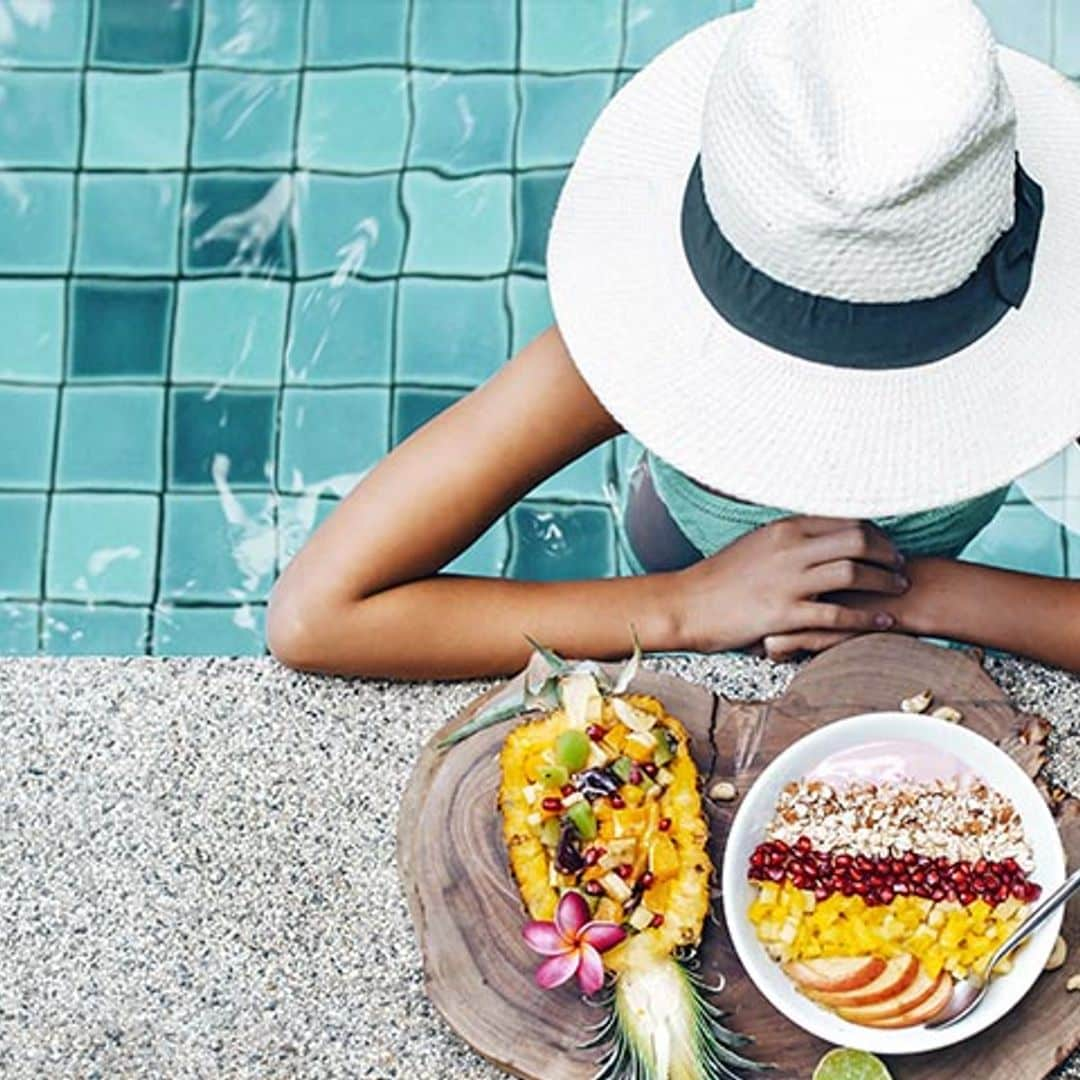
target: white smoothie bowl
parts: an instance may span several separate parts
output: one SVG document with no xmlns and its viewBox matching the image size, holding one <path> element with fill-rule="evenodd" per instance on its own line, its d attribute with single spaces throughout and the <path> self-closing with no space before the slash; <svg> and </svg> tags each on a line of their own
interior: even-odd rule
<svg viewBox="0 0 1080 1080">
<path fill-rule="evenodd" d="M 926 744 L 928 752 L 952 754 L 1013 803 L 1020 816 L 1034 855 L 1033 880 L 1042 886 L 1044 897 L 1064 881 L 1065 859 L 1060 837 L 1046 803 L 1032 781 L 1012 759 L 985 738 L 961 726 L 932 717 L 898 712 L 868 713 L 831 723 L 797 741 L 770 763 L 743 798 L 729 834 L 723 862 L 722 884 L 725 919 L 738 956 L 756 986 L 776 1009 L 805 1030 L 832 1043 L 882 1054 L 912 1054 L 936 1050 L 970 1038 L 1002 1017 L 1020 1001 L 1040 975 L 1060 930 L 1063 914 L 1060 910 L 1015 954 L 1012 972 L 994 979 L 984 1002 L 963 1021 L 938 1031 L 921 1026 L 886 1031 L 852 1023 L 804 997 L 763 947 L 747 914 L 757 892 L 746 876 L 750 855 L 763 838 L 783 786 L 806 775 L 829 756 L 872 741 L 901 740 Z"/>
</svg>

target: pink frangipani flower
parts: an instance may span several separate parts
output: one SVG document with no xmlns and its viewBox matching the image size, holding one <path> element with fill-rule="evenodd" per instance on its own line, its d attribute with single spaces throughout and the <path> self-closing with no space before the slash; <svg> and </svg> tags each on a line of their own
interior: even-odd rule
<svg viewBox="0 0 1080 1080">
<path fill-rule="evenodd" d="M 603 986 L 604 970 L 600 954 L 620 943 L 627 935 L 617 923 L 587 921 L 590 913 L 587 903 L 579 893 L 569 890 L 559 901 L 553 922 L 531 921 L 523 928 L 523 937 L 530 948 L 547 958 L 536 971 L 535 981 L 543 989 L 553 989 L 563 984 L 576 974 L 581 989 L 587 994 L 595 993 Z"/>
</svg>

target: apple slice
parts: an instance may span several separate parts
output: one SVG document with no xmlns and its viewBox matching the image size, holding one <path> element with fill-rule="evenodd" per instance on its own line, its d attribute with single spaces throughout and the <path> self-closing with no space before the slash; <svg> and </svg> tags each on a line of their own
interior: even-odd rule
<svg viewBox="0 0 1080 1080">
<path fill-rule="evenodd" d="M 917 976 L 906 989 L 890 998 L 874 1004 L 856 1007 L 843 1007 L 836 1010 L 840 1016 L 849 1021 L 870 1026 L 879 1026 L 879 1022 L 901 1015 L 926 1000 L 935 992 L 941 979 L 931 979 L 920 966 Z"/>
<path fill-rule="evenodd" d="M 820 1004 L 834 1008 L 867 1006 L 878 1003 L 897 996 L 907 989 L 917 977 L 920 966 L 918 958 L 908 954 L 902 954 L 890 959 L 878 977 L 860 989 L 836 992 L 807 991 L 808 995 Z"/>
<path fill-rule="evenodd" d="M 950 974 L 942 973 L 934 992 L 921 1003 L 897 1016 L 878 1021 L 870 1026 L 882 1028 L 898 1028 L 914 1026 L 928 1022 L 939 1014 L 950 1001 L 953 991 L 953 982 Z"/>
<path fill-rule="evenodd" d="M 785 972 L 802 990 L 830 993 L 858 990 L 878 978 L 886 967 L 885 961 L 879 957 L 832 957 L 790 962 L 783 967 Z"/>
</svg>

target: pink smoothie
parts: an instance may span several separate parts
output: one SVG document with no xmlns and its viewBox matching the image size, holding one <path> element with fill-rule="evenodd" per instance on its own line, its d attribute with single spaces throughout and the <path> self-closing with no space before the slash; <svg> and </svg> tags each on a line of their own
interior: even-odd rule
<svg viewBox="0 0 1080 1080">
<path fill-rule="evenodd" d="M 899 740 L 870 741 L 835 753 L 822 760 L 808 775 L 807 779 L 815 779 L 841 788 L 854 782 L 895 782 L 906 780 L 922 783 L 953 778 L 968 778 L 974 775 L 971 769 L 960 759 L 927 743 Z"/>
</svg>

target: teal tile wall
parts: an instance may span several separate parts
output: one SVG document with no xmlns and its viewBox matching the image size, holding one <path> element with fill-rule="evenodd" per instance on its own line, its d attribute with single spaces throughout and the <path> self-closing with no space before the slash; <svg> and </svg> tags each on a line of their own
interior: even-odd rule
<svg viewBox="0 0 1080 1080">
<path fill-rule="evenodd" d="M 485 379 L 552 321 L 544 266 L 550 219 L 569 166 L 595 115 L 634 72 L 683 33 L 747 0 L 65 0 L 40 19 L 33 5 L 0 4 L 0 181 L 0 653 L 261 653 L 266 600 L 274 578 L 352 484 L 395 444 Z M 610 503 L 635 451 L 624 441 L 592 452 L 543 483 L 453 563 L 454 572 L 550 579 L 614 573 L 621 567 Z M 966 554 L 997 565 L 1080 576 L 1080 450 L 1018 482 L 1005 509 Z M 984 0 L 1001 38 L 1080 77 L 1080 6 L 1070 0 Z"/>
</svg>

